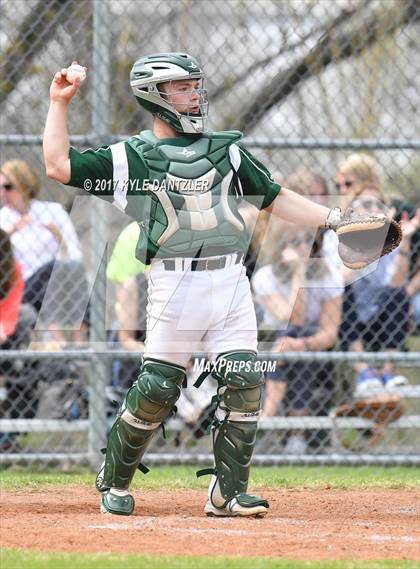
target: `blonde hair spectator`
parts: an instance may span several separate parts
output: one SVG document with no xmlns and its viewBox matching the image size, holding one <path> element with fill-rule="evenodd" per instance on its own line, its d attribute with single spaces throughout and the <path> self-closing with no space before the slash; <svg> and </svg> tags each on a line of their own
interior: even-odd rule
<svg viewBox="0 0 420 569">
<path fill-rule="evenodd" d="M 353 153 L 343 162 L 341 164 L 338 169 L 338 173 L 346 176 L 350 176 L 357 179 L 358 184 L 359 183 L 367 184 L 381 187 L 381 175 L 379 167 L 375 159 L 370 155 L 363 153 Z"/>
<path fill-rule="evenodd" d="M 41 185 L 39 177 L 36 173 L 24 160 L 14 159 L 5 162 L 1 168 L 1 171 L 14 186 L 24 195 L 27 200 L 33 199 L 37 197 L 40 191 Z"/>
</svg>

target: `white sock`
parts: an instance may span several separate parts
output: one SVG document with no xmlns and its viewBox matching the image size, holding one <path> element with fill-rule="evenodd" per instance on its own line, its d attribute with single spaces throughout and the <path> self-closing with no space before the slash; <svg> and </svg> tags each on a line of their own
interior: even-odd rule
<svg viewBox="0 0 420 569">
<path fill-rule="evenodd" d="M 123 497 L 129 495 L 129 494 L 128 490 L 124 489 L 112 488 L 110 489 L 110 493 L 116 495 L 114 496 Z"/>
</svg>

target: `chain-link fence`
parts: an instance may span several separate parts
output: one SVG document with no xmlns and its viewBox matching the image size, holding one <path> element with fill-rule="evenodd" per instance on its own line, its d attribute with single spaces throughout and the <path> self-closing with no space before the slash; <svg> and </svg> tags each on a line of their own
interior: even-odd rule
<svg viewBox="0 0 420 569">
<path fill-rule="evenodd" d="M 245 261 L 256 307 L 261 352 L 267 364 L 264 409 L 254 460 L 263 463 L 300 462 L 419 463 L 419 429 L 418 337 L 420 318 L 418 255 L 420 235 L 416 216 L 420 141 L 418 137 L 420 5 L 417 0 L 339 1 L 191 1 L 9 0 L 2 3 L 1 57 L 0 292 L 0 342 L 1 444 L 5 461 L 40 461 L 43 466 L 58 460 L 95 462 L 124 393 L 136 377 L 145 334 L 148 272 L 134 257 L 139 225 L 100 200 L 46 178 L 42 157 L 42 134 L 49 103 L 48 89 L 55 72 L 75 59 L 88 67 L 88 77 L 69 109 L 71 142 L 80 149 L 110 144 L 151 126 L 151 118 L 137 105 L 128 83 L 132 62 L 148 53 L 183 50 L 194 54 L 205 66 L 210 103 L 211 129 L 242 129 L 247 148 L 267 166 L 280 183 L 323 204 L 351 206 L 361 213 L 391 212 L 403 224 L 405 238 L 397 251 L 363 272 L 345 273 L 338 257 L 333 232 L 310 232 L 279 222 L 243 203 L 240 209 L 251 239 Z M 149 460 L 208 462 L 212 443 L 206 435 L 215 387 L 210 378 L 198 389 L 183 390 L 176 417 L 167 423 L 167 438 L 156 437 Z M 190 382 L 200 373 L 200 358 L 191 361 Z"/>
</svg>

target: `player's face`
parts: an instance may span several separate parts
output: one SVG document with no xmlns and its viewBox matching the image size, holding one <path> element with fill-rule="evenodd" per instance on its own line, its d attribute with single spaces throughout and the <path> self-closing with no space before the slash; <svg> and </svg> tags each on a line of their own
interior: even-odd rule
<svg viewBox="0 0 420 569">
<path fill-rule="evenodd" d="M 201 80 L 177 80 L 164 83 L 159 88 L 164 92 L 169 103 L 172 104 L 179 113 L 183 114 L 200 115 L 200 94 L 198 90 L 201 88 Z"/>
</svg>

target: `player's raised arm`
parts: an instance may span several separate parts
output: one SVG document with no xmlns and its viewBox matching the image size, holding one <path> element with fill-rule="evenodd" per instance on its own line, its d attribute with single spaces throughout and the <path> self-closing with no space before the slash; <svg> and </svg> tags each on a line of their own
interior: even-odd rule
<svg viewBox="0 0 420 569">
<path fill-rule="evenodd" d="M 341 221 L 341 213 L 338 208 L 332 209 L 314 202 L 278 184 L 265 166 L 254 156 L 240 144 L 232 144 L 230 152 L 231 165 L 237 173 L 244 198 L 259 209 L 264 209 L 285 221 L 299 225 L 314 227 L 329 227 L 333 228 Z"/>
<path fill-rule="evenodd" d="M 84 77 L 85 72 L 85 68 L 80 68 L 75 60 L 69 69 L 64 68 L 55 74 L 50 89 L 50 104 L 45 127 L 43 143 L 43 150 L 47 176 L 60 182 L 65 183 L 69 183 L 71 172 L 69 154 L 70 146 L 67 123 L 67 115 L 68 105 L 77 92 Z"/>
</svg>

